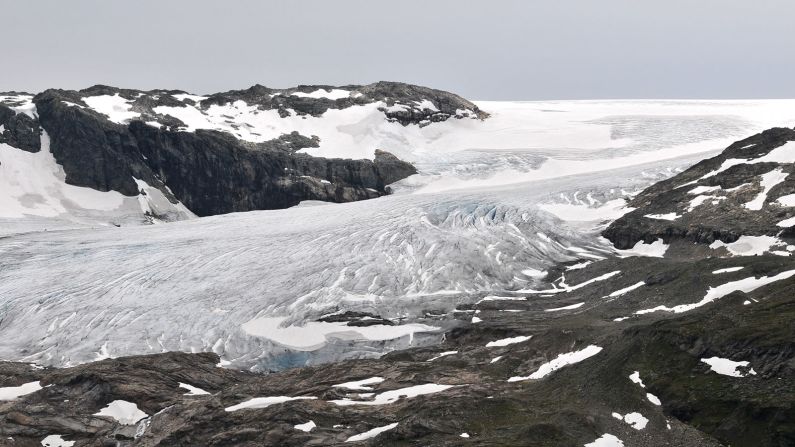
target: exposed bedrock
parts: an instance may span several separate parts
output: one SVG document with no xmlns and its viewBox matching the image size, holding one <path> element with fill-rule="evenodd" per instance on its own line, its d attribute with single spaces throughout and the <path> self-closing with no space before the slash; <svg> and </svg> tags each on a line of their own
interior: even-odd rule
<svg viewBox="0 0 795 447">
<path fill-rule="evenodd" d="M 323 85 L 301 86 L 285 90 L 277 90 L 260 85 L 256 85 L 244 90 L 235 90 L 211 95 L 208 99 L 202 101 L 202 105 L 216 104 L 221 105 L 240 100 L 244 101 L 248 104 L 255 104 L 262 109 L 274 109 L 284 116 L 290 115 L 288 109 L 300 114 L 319 116 L 331 109 L 342 109 L 356 105 L 363 105 L 379 101 L 383 102 L 389 107 L 399 104 L 406 106 L 393 110 L 383 110 L 388 119 L 399 122 L 403 125 L 416 124 L 425 124 L 444 121 L 450 118 L 461 118 L 465 116 L 473 116 L 484 120 L 489 114 L 481 110 L 474 104 L 458 95 L 440 90 L 398 82 L 382 81 L 363 86 L 355 85 L 336 87 Z M 319 90 L 341 89 L 355 92 L 357 94 L 337 99 L 323 98 L 309 98 L 295 95 L 295 93 L 307 93 Z"/>
<path fill-rule="evenodd" d="M 48 90 L 35 97 L 39 120 L 50 139 L 50 149 L 65 171 L 67 183 L 105 191 L 114 190 L 130 197 L 139 194 L 136 178 L 158 188 L 173 202 L 179 200 L 199 216 L 263 209 L 275 209 L 293 206 L 304 200 L 343 202 L 374 198 L 389 193 L 386 185 L 416 173 L 415 167 L 385 152 L 377 151 L 374 160 L 349 160 L 320 158 L 294 152 L 298 149 L 316 144 L 313 139 L 295 133 L 262 143 L 245 142 L 218 131 L 179 132 L 165 126 L 159 129 L 134 120 L 128 125 L 113 123 L 92 110 L 65 103 L 77 100 L 68 92 Z"/>
<path fill-rule="evenodd" d="M 24 113 L 17 114 L 14 110 L 4 105 L 0 104 L 0 143 L 4 143 L 23 150 L 34 153 L 40 151 L 40 138 L 41 130 L 37 121 Z"/>
<path fill-rule="evenodd" d="M 675 239 L 684 239 L 692 242 L 708 244 L 718 241 L 730 244 L 742 236 L 775 236 L 792 237 L 794 229 L 780 223 L 795 216 L 795 210 L 777 200 L 795 192 L 795 140 L 795 130 L 784 128 L 773 128 L 732 144 L 719 155 L 702 161 L 674 177 L 657 183 L 643 191 L 631 200 L 628 205 L 635 209 L 612 223 L 602 234 L 617 247 L 623 249 L 630 248 L 640 241 L 650 243 L 661 238 L 666 244 Z"/>
</svg>

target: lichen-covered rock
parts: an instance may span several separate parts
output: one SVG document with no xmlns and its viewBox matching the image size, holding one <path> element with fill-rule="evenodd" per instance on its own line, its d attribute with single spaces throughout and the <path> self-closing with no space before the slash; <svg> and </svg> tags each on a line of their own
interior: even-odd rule
<svg viewBox="0 0 795 447">
<path fill-rule="evenodd" d="M 633 247 L 639 241 L 650 243 L 661 238 L 667 243 L 678 238 L 708 245 L 718 240 L 729 244 L 742 236 L 774 236 L 783 232 L 785 236 L 793 234 L 792 228 L 779 226 L 779 223 L 795 216 L 795 208 L 781 205 L 776 199 L 795 193 L 795 130 L 784 128 L 774 128 L 732 144 L 720 155 L 700 162 L 676 176 L 651 186 L 632 199 L 628 204 L 634 210 L 613 222 L 602 234 L 618 248 L 624 249 Z"/>
</svg>

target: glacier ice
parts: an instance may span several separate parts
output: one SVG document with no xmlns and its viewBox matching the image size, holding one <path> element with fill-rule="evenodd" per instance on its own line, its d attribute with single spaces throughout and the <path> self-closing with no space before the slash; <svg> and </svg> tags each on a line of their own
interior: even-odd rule
<svg viewBox="0 0 795 447">
<path fill-rule="evenodd" d="M 608 212 L 636 191 L 728 145 L 727 140 L 775 125 L 789 116 L 780 102 L 665 102 L 564 101 L 536 103 L 477 103 L 494 115 L 486 121 L 450 120 L 421 128 L 367 124 L 344 128 L 346 142 L 383 147 L 416 164 L 421 173 L 392 186 L 397 194 L 363 202 L 294 207 L 290 209 L 232 214 L 147 226 L 100 227 L 90 222 L 48 220 L 48 216 L 0 219 L 0 296 L 3 301 L 0 358 L 52 365 L 68 365 L 94 360 L 99 352 L 110 357 L 173 350 L 216 352 L 231 366 L 268 370 L 354 357 L 376 357 L 389 350 L 438 341 L 441 335 L 432 329 L 455 323 L 454 319 L 423 319 L 426 310 L 446 312 L 489 296 L 505 296 L 520 290 L 537 290 L 543 279 L 540 274 L 556 263 L 599 258 L 613 252 L 597 234 Z M 421 328 L 391 337 L 366 336 L 360 328 L 333 327 L 304 346 L 276 336 L 301 328 L 314 328 L 322 315 L 346 310 L 372 313 Z M 565 209 L 558 204 L 589 211 L 590 218 L 579 222 L 548 211 Z M 267 332 L 251 333 L 245 327 L 253 321 L 278 322 L 270 339 Z M 130 198 L 135 208 L 159 206 L 156 199 L 146 203 Z M 711 126 L 692 126 L 694 119 Z"/>
</svg>

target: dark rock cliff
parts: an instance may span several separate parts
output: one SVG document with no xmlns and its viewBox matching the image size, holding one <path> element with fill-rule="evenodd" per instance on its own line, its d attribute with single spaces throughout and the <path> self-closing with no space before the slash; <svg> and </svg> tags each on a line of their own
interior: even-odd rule
<svg viewBox="0 0 795 447">
<path fill-rule="evenodd" d="M 168 95 L 147 95 L 98 85 L 82 92 L 48 90 L 34 97 L 40 124 L 50 137 L 50 149 L 65 171 L 67 183 L 105 191 L 114 190 L 131 197 L 139 193 L 134 177 L 160 189 L 173 203 L 178 200 L 200 216 L 251 210 L 287 208 L 305 200 L 343 202 L 375 198 L 389 193 L 387 185 L 416 173 L 414 166 L 382 151 L 377 151 L 374 160 L 351 160 L 319 158 L 295 152 L 301 148 L 317 146 L 317 140 L 294 132 L 263 143 L 245 142 L 223 132 L 206 130 L 186 132 L 176 130 L 182 123 L 174 117 L 159 117 L 162 125 L 159 129 L 138 120 L 125 124 L 116 124 L 95 111 L 80 104 L 82 95 L 116 94 L 136 99 L 133 107 L 146 113 L 154 106 L 176 101 Z M 38 122 L 4 107 L 0 111 L 0 124 L 6 124 L 3 138 L 26 150 L 38 151 Z M 305 113 L 321 113 L 331 107 L 345 106 L 334 101 L 282 95 L 291 108 L 311 104 L 318 109 L 306 109 Z M 246 91 L 216 95 L 206 101 L 230 101 L 242 98 L 253 100 L 266 88 L 256 86 Z M 441 110 L 473 104 L 450 100 L 456 95 L 447 94 L 440 103 Z M 283 107 L 270 101 L 265 106 Z"/>
<path fill-rule="evenodd" d="M 12 109 L 4 105 L 0 104 L 0 143 L 4 143 L 23 150 L 34 153 L 40 151 L 40 138 L 41 130 L 38 122 L 34 119 L 23 113 L 18 114 Z"/>
<path fill-rule="evenodd" d="M 66 182 L 78 186 L 88 187 L 102 191 L 114 190 L 130 197 L 139 193 L 133 177 L 149 182 L 153 177 L 138 149 L 136 140 L 125 126 L 110 122 L 94 112 L 65 104 L 57 91 L 49 90 L 34 97 L 40 122 L 50 139 L 50 149 L 58 163 L 63 166 L 66 176 Z"/>
<path fill-rule="evenodd" d="M 228 135 L 214 131 L 199 131 L 193 133 L 162 131 L 139 122 L 133 122 L 128 129 L 137 142 L 140 153 L 157 178 L 162 179 L 182 202 L 199 216 L 257 209 L 274 209 L 292 206 L 303 200 L 317 200 L 344 202 L 374 198 L 385 194 L 387 184 L 416 173 L 412 166 L 383 153 L 373 161 L 361 160 L 324 159 L 282 150 L 265 150 L 245 144 Z"/>
</svg>

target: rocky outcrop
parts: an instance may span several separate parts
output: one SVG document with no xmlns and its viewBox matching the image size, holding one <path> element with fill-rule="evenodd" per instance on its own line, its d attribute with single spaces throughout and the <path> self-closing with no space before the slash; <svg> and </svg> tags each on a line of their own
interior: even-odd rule
<svg viewBox="0 0 795 447">
<path fill-rule="evenodd" d="M 12 109 L 4 105 L 0 104 L 0 143 L 4 143 L 22 150 L 34 153 L 40 151 L 40 138 L 41 130 L 37 121 L 24 113 L 17 113 Z"/>
<path fill-rule="evenodd" d="M 163 131 L 139 122 L 133 122 L 129 127 L 142 157 L 158 178 L 163 180 L 180 200 L 197 215 L 204 216 L 238 211 L 285 208 L 298 204 L 301 200 L 321 200 L 335 202 L 343 202 L 375 198 L 387 193 L 386 185 L 417 172 L 412 166 L 389 155 L 382 155 L 373 161 L 363 160 L 324 159 L 296 153 L 284 148 L 268 150 L 258 146 L 245 144 L 228 135 L 214 131 L 198 131 L 194 133 Z"/>
<path fill-rule="evenodd" d="M 114 123 L 87 109 L 68 105 L 58 91 L 49 90 L 34 97 L 40 123 L 49 136 L 50 142 L 50 150 L 59 164 L 63 167 L 66 177 L 66 182 L 73 185 L 87 187 L 102 191 L 114 190 L 128 196 L 138 195 L 138 189 L 133 177 L 146 181 L 154 186 L 157 182 L 138 149 L 137 142 L 126 126 Z"/>
<path fill-rule="evenodd" d="M 33 97 L 26 94 L 8 94 L 0 105 L 0 143 L 31 152 L 39 152 L 44 130 L 49 149 L 63 169 L 66 183 L 103 191 L 116 191 L 130 197 L 139 195 L 142 182 L 161 191 L 172 204 L 180 202 L 200 216 L 242 211 L 286 208 L 307 200 L 345 202 L 375 198 L 389 193 L 388 185 L 416 173 L 413 166 L 375 147 L 372 159 L 343 159 L 312 157 L 301 150 L 320 147 L 319 136 L 289 130 L 289 126 L 302 126 L 301 119 L 315 119 L 313 125 L 323 126 L 324 113 L 359 106 L 375 105 L 366 112 L 381 116 L 383 121 L 423 126 L 452 119 L 484 119 L 489 116 L 472 103 L 453 93 L 395 82 L 380 82 L 363 86 L 301 86 L 285 89 L 272 89 L 258 85 L 248 89 L 203 96 L 172 90 L 142 91 L 99 85 L 79 91 L 49 89 Z M 272 130 L 286 128 L 281 134 Z"/>
<path fill-rule="evenodd" d="M 213 130 L 180 131 L 184 123 L 170 116 L 154 115 L 154 106 L 185 106 L 165 92 L 141 92 L 98 86 L 80 92 L 53 90 L 45 91 L 34 98 L 40 123 L 49 136 L 50 149 L 65 173 L 67 183 L 105 191 L 113 190 L 132 197 L 139 193 L 137 179 L 159 189 L 174 203 L 180 201 L 196 214 L 202 216 L 241 211 L 286 208 L 305 200 L 343 202 L 375 198 L 389 193 L 387 185 L 416 173 L 415 167 L 383 151 L 377 151 L 374 160 L 325 159 L 296 152 L 304 148 L 317 146 L 318 138 L 291 132 L 272 140 L 256 143 L 240 140 L 227 133 Z M 81 98 L 96 95 L 116 95 L 133 101 L 132 110 L 140 111 L 142 117 L 127 123 L 116 123 L 85 105 Z M 14 138 L 14 146 L 34 148 L 24 129 L 38 130 L 38 122 L 24 115 L 5 108 L 0 115 L 6 122 L 7 139 Z M 283 107 L 265 93 L 271 90 L 256 86 L 246 91 L 213 96 L 203 102 L 232 101 L 243 98 L 261 107 Z M 329 100 L 292 96 L 287 92 L 281 95 L 291 108 L 313 114 L 321 113 L 331 107 L 342 107 L 346 104 L 329 104 Z M 456 96 L 439 92 L 445 104 L 475 107 L 462 99 L 453 101 Z M 144 124 L 144 119 L 159 119 L 160 127 Z M 321 105 L 316 109 L 301 109 L 302 104 Z M 370 97 L 359 96 L 356 101 L 372 101 Z M 255 102 L 267 95 L 268 101 Z"/>
<path fill-rule="evenodd" d="M 779 223 L 795 216 L 795 208 L 784 206 L 776 200 L 780 197 L 795 193 L 795 151 L 788 145 L 795 145 L 795 129 L 775 128 L 734 143 L 718 156 L 700 162 L 678 175 L 649 187 L 631 200 L 627 206 L 636 209 L 612 223 L 602 234 L 620 249 L 630 248 L 640 241 L 649 243 L 662 238 L 666 243 L 678 239 L 707 244 L 719 241 L 728 243 L 736 241 L 741 235 L 756 236 L 795 235 L 793 228 L 778 226 Z M 790 158 L 783 154 L 788 151 Z"/>
<path fill-rule="evenodd" d="M 441 122 L 451 118 L 469 118 L 486 119 L 489 115 L 471 102 L 455 94 L 435 89 L 397 82 L 382 82 L 366 85 L 350 85 L 337 87 L 325 85 L 299 86 L 291 89 L 277 90 L 258 85 L 245 90 L 238 90 L 215 94 L 202 101 L 202 106 L 222 105 L 238 101 L 256 105 L 263 110 L 277 110 L 283 116 L 289 115 L 291 110 L 300 115 L 320 116 L 330 109 L 342 109 L 356 105 L 364 105 L 382 101 L 385 105 L 382 110 L 388 118 L 404 125 L 426 125 L 432 122 Z M 321 97 L 309 98 L 299 94 L 310 94 L 319 90 L 330 92 L 334 90 L 340 90 L 352 92 L 349 96 L 334 99 Z"/>
</svg>

